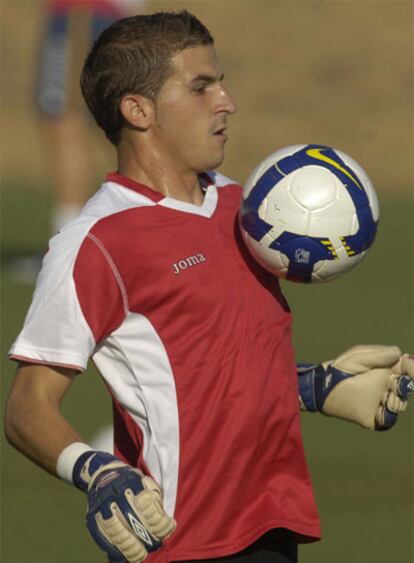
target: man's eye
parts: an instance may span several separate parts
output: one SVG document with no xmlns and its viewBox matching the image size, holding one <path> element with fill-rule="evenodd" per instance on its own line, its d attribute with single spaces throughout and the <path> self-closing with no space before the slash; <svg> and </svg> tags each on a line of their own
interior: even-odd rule
<svg viewBox="0 0 414 563">
<path fill-rule="evenodd" d="M 203 86 L 198 86 L 194 88 L 194 92 L 197 94 L 202 94 L 204 93 L 206 89 L 206 85 L 201 85 Z"/>
</svg>

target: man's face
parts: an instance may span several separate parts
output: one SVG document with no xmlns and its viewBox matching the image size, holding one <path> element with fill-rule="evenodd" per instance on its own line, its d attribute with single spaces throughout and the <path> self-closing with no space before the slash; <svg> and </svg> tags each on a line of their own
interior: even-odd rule
<svg viewBox="0 0 414 563">
<path fill-rule="evenodd" d="M 161 155 L 172 160 L 180 172 L 200 172 L 218 167 L 224 159 L 224 147 L 226 140 L 227 117 L 236 111 L 234 102 L 222 84 L 223 77 L 213 45 L 186 48 L 178 53 L 171 59 L 172 73 L 163 85 L 155 101 L 156 118 L 153 130 Z"/>
</svg>

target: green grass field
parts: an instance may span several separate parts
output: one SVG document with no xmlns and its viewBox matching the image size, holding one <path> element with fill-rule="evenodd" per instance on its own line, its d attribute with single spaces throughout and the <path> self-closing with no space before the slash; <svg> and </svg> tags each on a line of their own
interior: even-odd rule
<svg viewBox="0 0 414 563">
<path fill-rule="evenodd" d="M 322 542 L 301 548 L 301 563 L 407 563 L 413 561 L 413 406 L 389 433 L 373 433 L 318 415 L 304 415 L 302 422 L 306 449 L 321 515 L 324 538 Z M 413 348 L 413 212 L 411 200 L 381 201 L 382 216 L 378 238 L 368 257 L 358 268 L 343 278 L 325 286 L 298 286 L 286 283 L 284 287 L 295 316 L 295 342 L 298 358 L 305 360 L 321 360 L 331 358 L 355 343 L 396 344 L 407 351 Z M 47 475 L 8 446 L 2 437 L 2 516 L 1 561 L 5 563 L 72 563 L 105 561 L 87 535 L 84 525 L 85 500 L 83 495 Z M 7 270 L 7 262 L 11 256 L 44 247 L 47 233 L 47 218 L 50 202 L 44 191 L 24 189 L 20 186 L 7 186 L 3 193 L 2 220 L 3 243 L 2 294 L 2 398 L 6 396 L 15 368 L 4 356 L 22 324 L 34 287 L 14 282 Z M 82 375 L 64 404 L 64 413 L 76 424 L 86 440 L 111 418 L 110 404 L 97 374 L 92 369 Z"/>
</svg>

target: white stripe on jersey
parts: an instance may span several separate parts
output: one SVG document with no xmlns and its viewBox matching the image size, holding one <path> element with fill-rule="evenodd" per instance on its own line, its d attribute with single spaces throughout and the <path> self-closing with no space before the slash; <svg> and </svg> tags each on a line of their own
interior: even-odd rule
<svg viewBox="0 0 414 563">
<path fill-rule="evenodd" d="M 114 396 L 128 412 L 143 434 L 144 439 L 143 450 L 143 458 L 155 481 L 160 484 L 164 492 L 164 507 L 169 515 L 173 516 L 176 502 L 179 461 L 179 418 L 175 384 L 172 370 L 166 350 L 157 333 L 150 322 L 145 316 L 130 312 L 120 327 L 98 345 L 96 352 L 93 356 L 93 360 L 101 374 L 107 382 Z"/>
</svg>

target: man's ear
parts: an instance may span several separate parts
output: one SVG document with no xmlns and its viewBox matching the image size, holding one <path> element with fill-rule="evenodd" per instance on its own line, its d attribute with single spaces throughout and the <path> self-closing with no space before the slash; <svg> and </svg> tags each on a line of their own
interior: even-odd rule
<svg viewBox="0 0 414 563">
<path fill-rule="evenodd" d="M 141 130 L 146 130 L 150 126 L 154 113 L 154 102 L 148 98 L 137 94 L 127 94 L 122 99 L 120 105 L 120 110 L 123 117 L 126 122 L 127 123 L 134 128 Z"/>
</svg>

